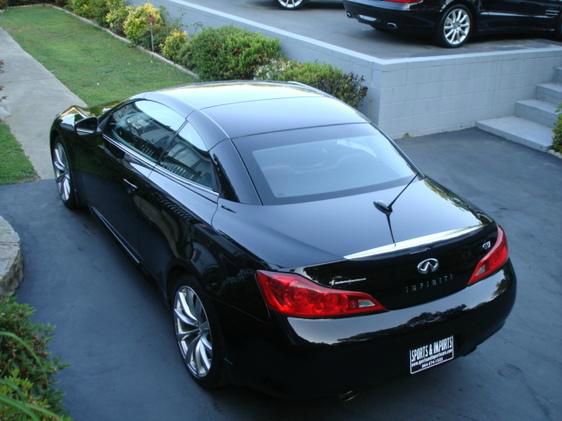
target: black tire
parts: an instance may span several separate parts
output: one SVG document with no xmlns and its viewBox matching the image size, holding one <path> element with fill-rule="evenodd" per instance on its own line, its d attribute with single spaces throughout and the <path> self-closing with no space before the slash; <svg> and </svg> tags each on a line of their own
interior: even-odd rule
<svg viewBox="0 0 562 421">
<path fill-rule="evenodd" d="M 63 141 L 61 136 L 57 135 L 51 144 L 51 155 L 53 167 L 55 175 L 55 180 L 61 201 L 68 209 L 75 210 L 81 208 L 82 204 L 79 198 L 79 194 L 75 185 L 69 156 L 67 147 Z"/>
<path fill-rule="evenodd" d="M 447 48 L 458 48 L 465 44 L 471 37 L 474 31 L 475 22 L 472 13 L 468 7 L 463 4 L 456 3 L 452 5 L 443 12 L 435 32 L 435 39 L 438 45 Z M 455 16 L 465 16 L 468 21 L 468 28 L 461 27 L 464 23 L 455 22 L 454 25 L 460 25 L 454 27 L 453 32 L 457 27 L 459 30 L 459 40 L 451 39 L 451 37 L 447 35 L 445 25 L 450 23 L 450 19 L 454 19 Z M 464 33 L 465 29 L 468 33 Z"/>
<path fill-rule="evenodd" d="M 182 274 L 175 282 L 174 296 L 171 301 L 171 309 L 175 335 L 180 355 L 188 372 L 194 381 L 202 387 L 208 389 L 216 389 L 226 385 L 225 358 L 225 349 L 223 336 L 217 314 L 212 302 L 194 278 Z M 200 332 L 192 336 L 200 337 L 191 342 L 192 349 L 187 341 L 181 342 L 180 338 L 189 330 L 192 326 L 181 321 L 177 315 L 176 310 L 182 307 L 179 294 L 188 292 L 192 290 L 202 306 L 202 311 L 208 322 L 208 328 L 207 341 L 203 340 L 205 333 Z M 209 350 L 205 346 L 205 342 L 210 340 L 211 347 L 210 366 L 204 374 L 198 369 L 197 364 L 196 352 L 203 352 L 209 357 Z M 196 340 L 199 340 L 202 351 L 197 351 Z M 194 356 L 192 360 L 188 360 L 188 355 Z M 206 324 L 199 323 L 200 328 Z M 200 357 L 198 361 L 204 361 Z"/>
<path fill-rule="evenodd" d="M 274 0 L 277 5 L 282 9 L 287 10 L 297 10 L 303 7 L 308 1 L 309 0 Z"/>
</svg>

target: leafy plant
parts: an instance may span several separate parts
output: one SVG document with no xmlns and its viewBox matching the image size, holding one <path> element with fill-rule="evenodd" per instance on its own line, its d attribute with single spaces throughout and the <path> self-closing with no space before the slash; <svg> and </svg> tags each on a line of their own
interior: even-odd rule
<svg viewBox="0 0 562 421">
<path fill-rule="evenodd" d="M 94 18 L 94 13 L 92 5 L 92 0 L 68 0 L 68 5 L 69 9 L 78 15 L 87 18 Z"/>
<path fill-rule="evenodd" d="M 132 8 L 131 6 L 127 6 L 124 0 L 107 0 L 108 11 L 105 17 L 105 22 L 108 27 L 114 32 L 120 35 L 124 34 L 123 28 L 125 20 L 126 20 Z"/>
<path fill-rule="evenodd" d="M 173 29 L 165 40 L 162 46 L 161 51 L 163 56 L 173 61 L 174 62 L 179 63 L 185 46 L 189 43 L 189 41 L 187 33 L 183 31 L 178 29 Z"/>
<path fill-rule="evenodd" d="M 244 79 L 251 79 L 258 67 L 267 63 L 274 59 L 280 58 L 281 54 L 280 44 L 278 40 L 266 37 L 260 34 L 229 26 L 214 29 L 210 28 L 204 29 L 191 40 L 191 64 L 202 79 L 213 80 Z"/>
<path fill-rule="evenodd" d="M 354 107 L 358 106 L 366 95 L 367 88 L 364 84 L 364 78 L 351 73 L 345 73 L 341 70 L 328 64 L 312 63 L 302 63 L 295 61 L 282 59 L 273 61 L 257 69 L 255 75 L 255 79 L 265 80 L 294 81 L 300 82 L 314 87 L 334 96 L 339 99 Z"/>
<path fill-rule="evenodd" d="M 129 13 L 124 23 L 123 28 L 126 37 L 135 45 L 141 45 L 154 51 L 156 46 L 159 44 L 157 38 L 161 37 L 165 39 L 163 34 L 166 30 L 166 25 L 159 9 L 149 3 L 145 3 L 144 5 L 132 8 Z"/>
<path fill-rule="evenodd" d="M 98 25 L 106 27 L 109 25 L 106 21 L 106 16 L 109 11 L 109 2 L 106 0 L 90 0 L 91 4 L 91 11 L 92 17 Z"/>
<path fill-rule="evenodd" d="M 0 10 L 3 10 L 7 8 L 8 6 L 8 1 L 6 0 L 0 0 Z"/>
<path fill-rule="evenodd" d="M 61 392 L 53 388 L 54 375 L 64 367 L 59 360 L 49 358 L 47 348 L 52 330 L 49 326 L 42 325 L 31 322 L 30 317 L 34 310 L 28 305 L 18 303 L 11 297 L 0 297 L 0 420 L 22 420 L 24 414 L 30 419 L 60 419 L 55 414 L 63 413 Z"/>
<path fill-rule="evenodd" d="M 562 153 L 562 114 L 558 114 L 558 117 L 555 126 L 553 130 L 553 143 L 552 148 L 556 151 L 560 153 Z M 562 104 L 558 109 L 557 111 L 560 112 L 562 108 Z"/>
</svg>

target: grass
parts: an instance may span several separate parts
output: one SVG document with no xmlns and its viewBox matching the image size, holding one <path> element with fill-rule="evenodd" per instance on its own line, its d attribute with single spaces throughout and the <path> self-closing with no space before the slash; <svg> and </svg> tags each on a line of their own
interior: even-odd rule
<svg viewBox="0 0 562 421">
<path fill-rule="evenodd" d="M 62 11 L 49 7 L 40 5 L 26 8 L 11 8 L 0 15 L 0 25 L 29 53 L 40 62 L 71 90 L 90 105 L 94 105 L 123 99 L 140 92 L 193 82 L 192 78 L 174 67 L 153 58 L 149 55 L 118 40 L 96 27 L 89 25 Z"/>
<path fill-rule="evenodd" d="M 5 123 L 0 123 L 0 184 L 6 184 L 34 180 L 37 176 L 32 165 L 24 153 L 20 145 L 16 140 Z"/>
</svg>

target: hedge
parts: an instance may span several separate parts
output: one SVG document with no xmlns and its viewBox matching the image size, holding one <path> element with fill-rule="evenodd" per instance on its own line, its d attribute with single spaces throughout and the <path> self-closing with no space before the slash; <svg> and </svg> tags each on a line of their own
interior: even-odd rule
<svg viewBox="0 0 562 421">
<path fill-rule="evenodd" d="M 283 81 L 297 81 L 314 87 L 332 95 L 354 107 L 358 106 L 366 95 L 368 89 L 363 85 L 364 79 L 352 73 L 345 73 L 339 69 L 328 64 L 314 63 L 302 63 L 290 60 L 277 60 L 265 65 L 257 69 L 255 79 Z"/>
<path fill-rule="evenodd" d="M 552 148 L 556 151 L 560 153 L 562 153 L 562 114 L 559 114 L 553 131 L 553 143 Z M 557 110 L 560 111 L 560 108 Z"/>
<path fill-rule="evenodd" d="M 262 35 L 231 26 L 226 26 L 215 29 L 209 28 L 204 29 L 191 40 L 191 64 L 201 78 L 209 80 L 219 80 L 252 79 L 257 68 L 273 60 L 281 57 L 281 51 L 280 42 L 276 39 L 269 38 Z"/>
</svg>

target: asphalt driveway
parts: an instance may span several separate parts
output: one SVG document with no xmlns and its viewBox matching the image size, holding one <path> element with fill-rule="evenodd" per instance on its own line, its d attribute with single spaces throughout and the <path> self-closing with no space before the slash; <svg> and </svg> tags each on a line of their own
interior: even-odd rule
<svg viewBox="0 0 562 421">
<path fill-rule="evenodd" d="M 330 399 L 305 402 L 278 401 L 249 390 L 230 388 L 214 393 L 204 392 L 189 379 L 176 350 L 168 313 L 154 287 L 140 274 L 101 226 L 86 213 L 71 213 L 58 200 L 54 183 L 50 180 L 0 187 L 0 212 L 16 229 L 22 238 L 25 263 L 25 279 L 18 293 L 19 300 L 33 304 L 37 308 L 36 319 L 56 325 L 56 333 L 50 349 L 71 365 L 59 376 L 67 408 L 76 420 L 131 420 L 242 419 L 246 420 L 351 419 L 501 419 L 518 420 L 562 418 L 562 280 L 562 160 L 513 144 L 474 129 L 399 142 L 421 169 L 491 214 L 506 228 L 513 261 L 520 281 L 516 306 L 504 329 L 469 356 L 413 377 L 396 380 L 383 387 L 363 391 L 353 402 L 345 403 Z"/>
</svg>

